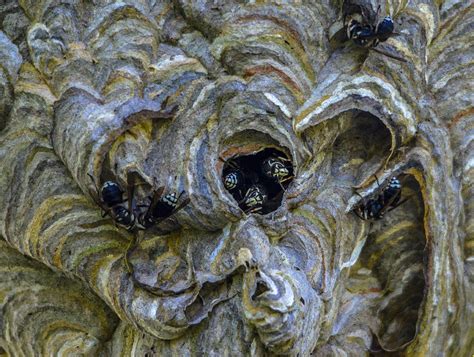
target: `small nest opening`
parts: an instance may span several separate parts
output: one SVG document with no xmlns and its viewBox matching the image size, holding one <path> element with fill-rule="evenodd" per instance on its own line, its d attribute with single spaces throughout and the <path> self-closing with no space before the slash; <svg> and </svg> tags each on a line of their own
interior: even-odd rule
<svg viewBox="0 0 474 357">
<path fill-rule="evenodd" d="M 375 173 L 386 158 L 390 156 L 390 151 L 392 140 L 391 132 L 379 118 L 367 112 L 359 111 L 352 111 L 351 115 L 345 117 L 339 122 L 345 129 L 336 139 L 332 150 L 332 173 L 336 180 L 341 181 L 349 180 L 355 183 L 361 182 L 370 172 Z"/>
<path fill-rule="evenodd" d="M 281 204 L 284 193 L 294 178 L 294 168 L 291 159 L 282 151 L 271 148 L 266 148 L 256 153 L 234 157 L 224 162 L 222 178 L 225 187 L 237 202 L 242 210 L 247 213 L 251 213 L 266 214 L 275 211 Z"/>
</svg>

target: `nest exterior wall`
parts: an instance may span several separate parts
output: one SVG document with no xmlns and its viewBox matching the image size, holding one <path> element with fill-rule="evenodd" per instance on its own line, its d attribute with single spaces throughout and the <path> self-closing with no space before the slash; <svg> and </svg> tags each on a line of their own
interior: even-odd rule
<svg viewBox="0 0 474 357">
<path fill-rule="evenodd" d="M 116 356 L 166 355 L 299 356 L 367 355 L 377 351 L 398 352 L 410 356 L 462 356 L 474 353 L 474 165 L 473 58 L 474 8 L 468 1 L 390 1 L 381 3 L 381 13 L 393 16 L 400 34 L 379 46 L 408 60 L 404 63 L 337 39 L 342 30 L 342 2 L 171 1 L 46 1 L 19 0 L 0 4 L 0 308 L 0 350 L 11 356 L 68 355 L 74 354 Z M 222 184 L 223 159 L 254 153 L 266 148 L 276 148 L 291 158 L 296 173 L 277 210 L 267 215 L 245 214 Z M 102 218 L 95 187 L 112 178 L 125 188 L 128 173 L 133 171 L 142 178 L 141 196 L 160 186 L 187 193 L 191 204 L 155 228 L 134 233 L 115 226 L 109 217 Z M 365 198 L 380 191 L 375 175 L 383 186 L 395 175 L 403 179 L 403 195 L 411 199 L 375 223 L 364 222 L 351 211 Z M 378 2 L 353 1 L 376 11 Z"/>
</svg>

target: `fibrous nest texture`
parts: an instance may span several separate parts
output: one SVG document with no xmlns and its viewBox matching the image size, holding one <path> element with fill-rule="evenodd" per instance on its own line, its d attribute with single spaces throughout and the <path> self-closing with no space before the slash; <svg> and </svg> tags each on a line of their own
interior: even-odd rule
<svg viewBox="0 0 474 357">
<path fill-rule="evenodd" d="M 10 356 L 206 356 L 266 356 L 270 355 L 361 356 L 376 353 L 416 356 L 468 356 L 474 352 L 474 69 L 474 8 L 469 0 L 353 2 L 373 15 L 392 15 L 398 34 L 376 48 L 405 59 L 401 61 L 366 48 L 360 48 L 345 38 L 342 2 L 320 1 L 17 0 L 0 2 L 0 328 L 0 351 Z M 283 185 L 278 201 L 267 211 L 245 214 L 223 184 L 223 166 L 242 157 L 259 157 L 264 150 L 281 153 L 291 164 L 292 179 Z M 97 188 L 110 179 L 125 189 L 131 172 L 136 181 L 136 214 L 160 186 L 168 192 L 184 192 L 191 202 L 173 216 L 145 230 L 119 227 L 110 216 L 102 217 Z M 402 182 L 402 204 L 375 221 L 361 219 L 353 211 L 383 193 L 393 176 Z"/>
</svg>

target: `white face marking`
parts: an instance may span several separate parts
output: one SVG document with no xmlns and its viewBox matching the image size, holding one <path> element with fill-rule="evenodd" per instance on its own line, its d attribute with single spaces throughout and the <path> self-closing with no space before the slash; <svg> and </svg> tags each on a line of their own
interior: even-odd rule
<svg viewBox="0 0 474 357">
<path fill-rule="evenodd" d="M 116 183 L 111 181 L 107 181 L 103 184 L 102 188 L 110 187 L 112 186 L 116 186 Z"/>
<path fill-rule="evenodd" d="M 224 184 L 226 188 L 226 189 L 230 190 L 234 189 L 237 185 L 237 183 L 238 179 L 236 174 L 234 173 L 229 173 L 225 178 Z"/>
<path fill-rule="evenodd" d="M 276 167 L 275 171 L 274 176 L 281 179 L 284 178 L 289 175 L 289 171 L 284 167 Z"/>
<path fill-rule="evenodd" d="M 128 226 L 122 222 L 129 222 L 133 223 L 133 222 L 135 219 L 134 215 L 129 212 L 128 210 L 124 209 L 119 211 L 120 214 L 115 217 L 116 222 L 123 225 Z"/>
<path fill-rule="evenodd" d="M 267 175 L 275 178 L 279 180 L 279 181 L 285 178 L 289 175 L 289 171 L 286 167 L 279 159 L 275 158 L 269 158 L 265 165 L 266 165 L 270 166 L 266 172 Z"/>
<path fill-rule="evenodd" d="M 397 178 L 393 177 L 390 182 L 389 186 L 394 188 L 399 189 L 401 188 L 401 184 L 399 180 Z"/>
<path fill-rule="evenodd" d="M 245 203 L 248 207 L 251 207 L 262 204 L 264 198 L 262 194 L 258 188 L 256 187 L 252 187 L 247 191 Z"/>
<path fill-rule="evenodd" d="M 175 207 L 177 203 L 177 200 L 176 193 L 170 193 L 172 194 L 168 194 L 163 197 L 162 200 L 171 206 Z"/>
</svg>

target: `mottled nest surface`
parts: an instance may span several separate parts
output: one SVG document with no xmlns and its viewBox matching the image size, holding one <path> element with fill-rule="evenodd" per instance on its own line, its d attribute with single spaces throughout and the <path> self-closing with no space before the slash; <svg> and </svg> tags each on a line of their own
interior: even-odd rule
<svg viewBox="0 0 474 357">
<path fill-rule="evenodd" d="M 474 9 L 470 1 L 388 1 L 381 3 L 380 14 L 391 14 L 399 34 L 376 47 L 405 59 L 406 63 L 344 41 L 341 2 L 181 1 L 21 0 L 0 3 L 0 352 L 13 356 L 73 355 L 136 356 L 260 356 L 276 354 L 330 356 L 388 354 L 419 356 L 469 356 L 474 350 L 474 163 L 473 58 Z M 102 217 L 94 186 L 112 179 L 124 188 L 130 171 L 137 177 L 136 202 L 143 203 L 161 185 L 169 192 L 185 191 L 191 202 L 172 217 L 148 229 L 128 231 L 115 225 L 110 216 Z M 222 177 L 225 163 L 233 160 L 256 170 L 259 165 L 238 157 L 261 157 L 266 149 L 288 158 L 295 178 L 284 185 L 272 207 L 260 214 L 244 214 L 235 197 L 224 188 Z M 376 222 L 363 221 L 352 210 L 380 194 L 394 175 L 402 182 L 402 198 L 408 200 Z M 375 14 L 378 3 L 358 2 Z"/>
</svg>

